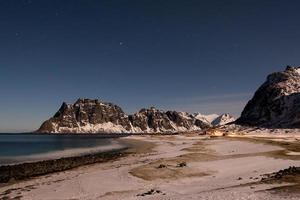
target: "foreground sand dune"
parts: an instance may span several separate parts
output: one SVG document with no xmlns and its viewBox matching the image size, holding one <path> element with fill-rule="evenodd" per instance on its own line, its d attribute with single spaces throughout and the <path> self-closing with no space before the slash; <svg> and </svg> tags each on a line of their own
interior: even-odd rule
<svg viewBox="0 0 300 200">
<path fill-rule="evenodd" d="M 292 185 L 296 183 L 279 183 L 267 184 L 259 182 L 264 174 L 271 173 L 292 166 L 300 166 L 299 143 L 276 141 L 272 141 L 265 139 L 218 137 L 211 138 L 194 134 L 195 135 L 157 136 L 133 136 L 122 140 L 135 145 L 129 155 L 116 161 L 91 165 L 67 171 L 36 178 L 0 188 L 0 199 L 14 199 L 34 200 L 47 199 L 51 200 L 100 199 L 220 199 L 280 199 L 284 198 L 293 199 L 300 199 L 300 193 L 296 186 L 289 186 L 288 190 L 272 189 L 281 186 Z"/>
</svg>

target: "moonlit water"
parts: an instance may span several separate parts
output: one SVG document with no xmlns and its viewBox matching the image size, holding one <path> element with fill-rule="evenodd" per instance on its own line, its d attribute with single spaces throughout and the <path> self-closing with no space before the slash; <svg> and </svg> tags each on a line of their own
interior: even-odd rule
<svg viewBox="0 0 300 200">
<path fill-rule="evenodd" d="M 123 148 L 125 145 L 120 144 L 116 139 L 111 136 L 93 135 L 47 135 L 25 134 L 0 134 L 0 165 L 20 163 L 24 162 L 28 162 L 65 157 L 73 156 L 106 151 Z"/>
</svg>

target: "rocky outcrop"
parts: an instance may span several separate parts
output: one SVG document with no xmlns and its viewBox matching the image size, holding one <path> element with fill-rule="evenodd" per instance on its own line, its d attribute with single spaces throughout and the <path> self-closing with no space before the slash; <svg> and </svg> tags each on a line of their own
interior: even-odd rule
<svg viewBox="0 0 300 200">
<path fill-rule="evenodd" d="M 120 107 L 115 105 L 111 103 L 102 102 L 98 100 L 83 99 L 79 99 L 73 104 L 69 104 L 63 103 L 58 112 L 51 118 L 43 123 L 38 131 L 38 132 L 55 133 L 80 133 L 115 132 L 129 132 L 131 129 L 131 124 L 127 116 Z"/>
<path fill-rule="evenodd" d="M 240 118 L 235 123 L 243 125 L 257 126 L 277 128 L 300 128 L 300 67 L 292 67 L 288 66 L 285 71 L 273 73 L 268 76 L 267 79 L 259 88 L 255 93 L 253 97 L 247 104 L 242 113 Z"/>
<path fill-rule="evenodd" d="M 131 122 L 135 132 L 175 132 L 186 131 L 199 130 L 204 129 L 210 127 L 210 124 L 203 121 L 197 119 L 192 115 L 185 112 L 167 111 L 168 112 L 161 111 L 153 107 L 149 109 L 142 109 L 138 112 L 134 114 L 129 116 Z"/>
<path fill-rule="evenodd" d="M 100 152 L 91 154 L 74 156 L 70 157 L 61 157 L 63 158 L 49 160 L 49 159 L 33 162 L 27 162 L 19 164 L 5 165 L 0 165 L 0 183 L 9 183 L 13 181 L 20 180 L 25 180 L 30 178 L 57 172 L 63 171 L 81 166 L 90 164 L 107 162 L 108 161 L 112 161 L 127 155 L 127 153 L 123 152 L 126 148 L 110 151 L 106 152 Z"/>
<path fill-rule="evenodd" d="M 168 133 L 199 130 L 208 128 L 212 125 L 204 120 L 197 119 L 194 115 L 184 112 L 169 111 L 165 112 L 152 107 L 148 109 L 142 109 L 138 112 L 132 115 L 127 116 L 122 110 L 121 108 L 113 104 L 97 100 L 83 99 L 79 99 L 73 104 L 69 104 L 63 103 L 58 112 L 51 118 L 43 123 L 37 132 L 46 133 Z"/>
</svg>

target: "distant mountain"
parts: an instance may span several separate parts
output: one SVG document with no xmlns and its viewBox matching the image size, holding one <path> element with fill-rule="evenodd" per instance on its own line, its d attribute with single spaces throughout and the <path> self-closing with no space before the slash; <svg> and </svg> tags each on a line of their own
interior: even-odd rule
<svg viewBox="0 0 300 200">
<path fill-rule="evenodd" d="M 165 112 L 157 109 L 153 107 L 147 109 L 142 109 L 138 112 L 134 114 L 129 116 L 129 119 L 132 124 L 134 132 L 144 132 L 148 133 L 161 132 L 174 132 L 189 131 L 205 129 L 210 127 L 210 124 L 205 121 L 200 121 L 202 120 L 197 119 L 192 115 L 188 113 L 184 112 L 169 111 Z"/>
<path fill-rule="evenodd" d="M 218 117 L 220 116 L 217 114 L 212 114 L 206 115 L 199 113 L 194 113 L 194 117 L 197 119 L 204 121 L 207 121 L 205 122 L 210 123 Z"/>
<path fill-rule="evenodd" d="M 73 104 L 68 104 L 64 102 L 57 113 L 51 118 L 43 123 L 37 132 L 50 133 L 90 133 L 105 132 L 109 133 L 114 132 L 116 133 L 129 132 L 133 129 L 127 115 L 123 111 L 120 107 L 111 103 L 102 102 L 98 100 L 83 99 L 79 99 Z"/>
<path fill-rule="evenodd" d="M 211 123 L 213 126 L 219 126 L 227 124 L 235 121 L 235 118 L 232 116 L 226 113 L 227 114 L 223 114 L 214 119 Z"/>
<path fill-rule="evenodd" d="M 257 126 L 277 128 L 300 128 L 300 67 L 292 67 L 288 66 L 283 72 L 277 72 L 273 73 L 268 76 L 266 81 L 261 85 L 255 93 L 253 97 L 247 104 L 242 113 L 240 118 L 235 123 L 243 125 Z"/>
<path fill-rule="evenodd" d="M 126 115 L 120 107 L 116 105 L 98 100 L 83 99 L 79 99 L 73 104 L 63 103 L 58 112 L 51 118 L 43 123 L 37 132 L 46 133 L 169 133 L 187 131 L 192 131 L 205 129 L 211 127 L 210 121 L 201 118 L 197 118 L 195 115 L 184 112 L 170 111 L 165 112 L 152 107 L 148 109 L 142 109 L 138 112 L 132 115 Z"/>
</svg>

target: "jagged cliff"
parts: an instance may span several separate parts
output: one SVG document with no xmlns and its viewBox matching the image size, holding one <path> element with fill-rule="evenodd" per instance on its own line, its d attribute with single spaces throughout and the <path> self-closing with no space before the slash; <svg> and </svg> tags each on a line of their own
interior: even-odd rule
<svg viewBox="0 0 300 200">
<path fill-rule="evenodd" d="M 255 126 L 259 126 L 277 128 L 300 128 L 300 67 L 292 67 L 288 66 L 283 72 L 277 72 L 273 73 L 268 76 L 266 81 L 261 85 L 255 93 L 252 99 L 248 102 L 243 111 L 240 118 L 236 122 L 237 124 Z"/>
<path fill-rule="evenodd" d="M 43 123 L 37 132 L 46 133 L 126 133 L 160 133 L 201 130 L 211 127 L 211 124 L 206 120 L 197 119 L 197 115 L 184 112 L 170 111 L 165 112 L 152 107 L 148 109 L 142 109 L 138 112 L 131 115 L 126 115 L 120 107 L 116 105 L 98 100 L 83 99 L 79 99 L 73 104 L 69 104 L 63 103 L 58 112 L 51 118 Z"/>
<path fill-rule="evenodd" d="M 51 118 L 43 123 L 37 132 L 56 133 L 82 133 L 105 132 L 129 132 L 131 129 L 131 124 L 127 116 L 120 107 L 111 103 L 102 102 L 98 100 L 83 99 L 79 99 L 73 104 L 67 104 L 64 102 L 57 113 Z"/>
</svg>

